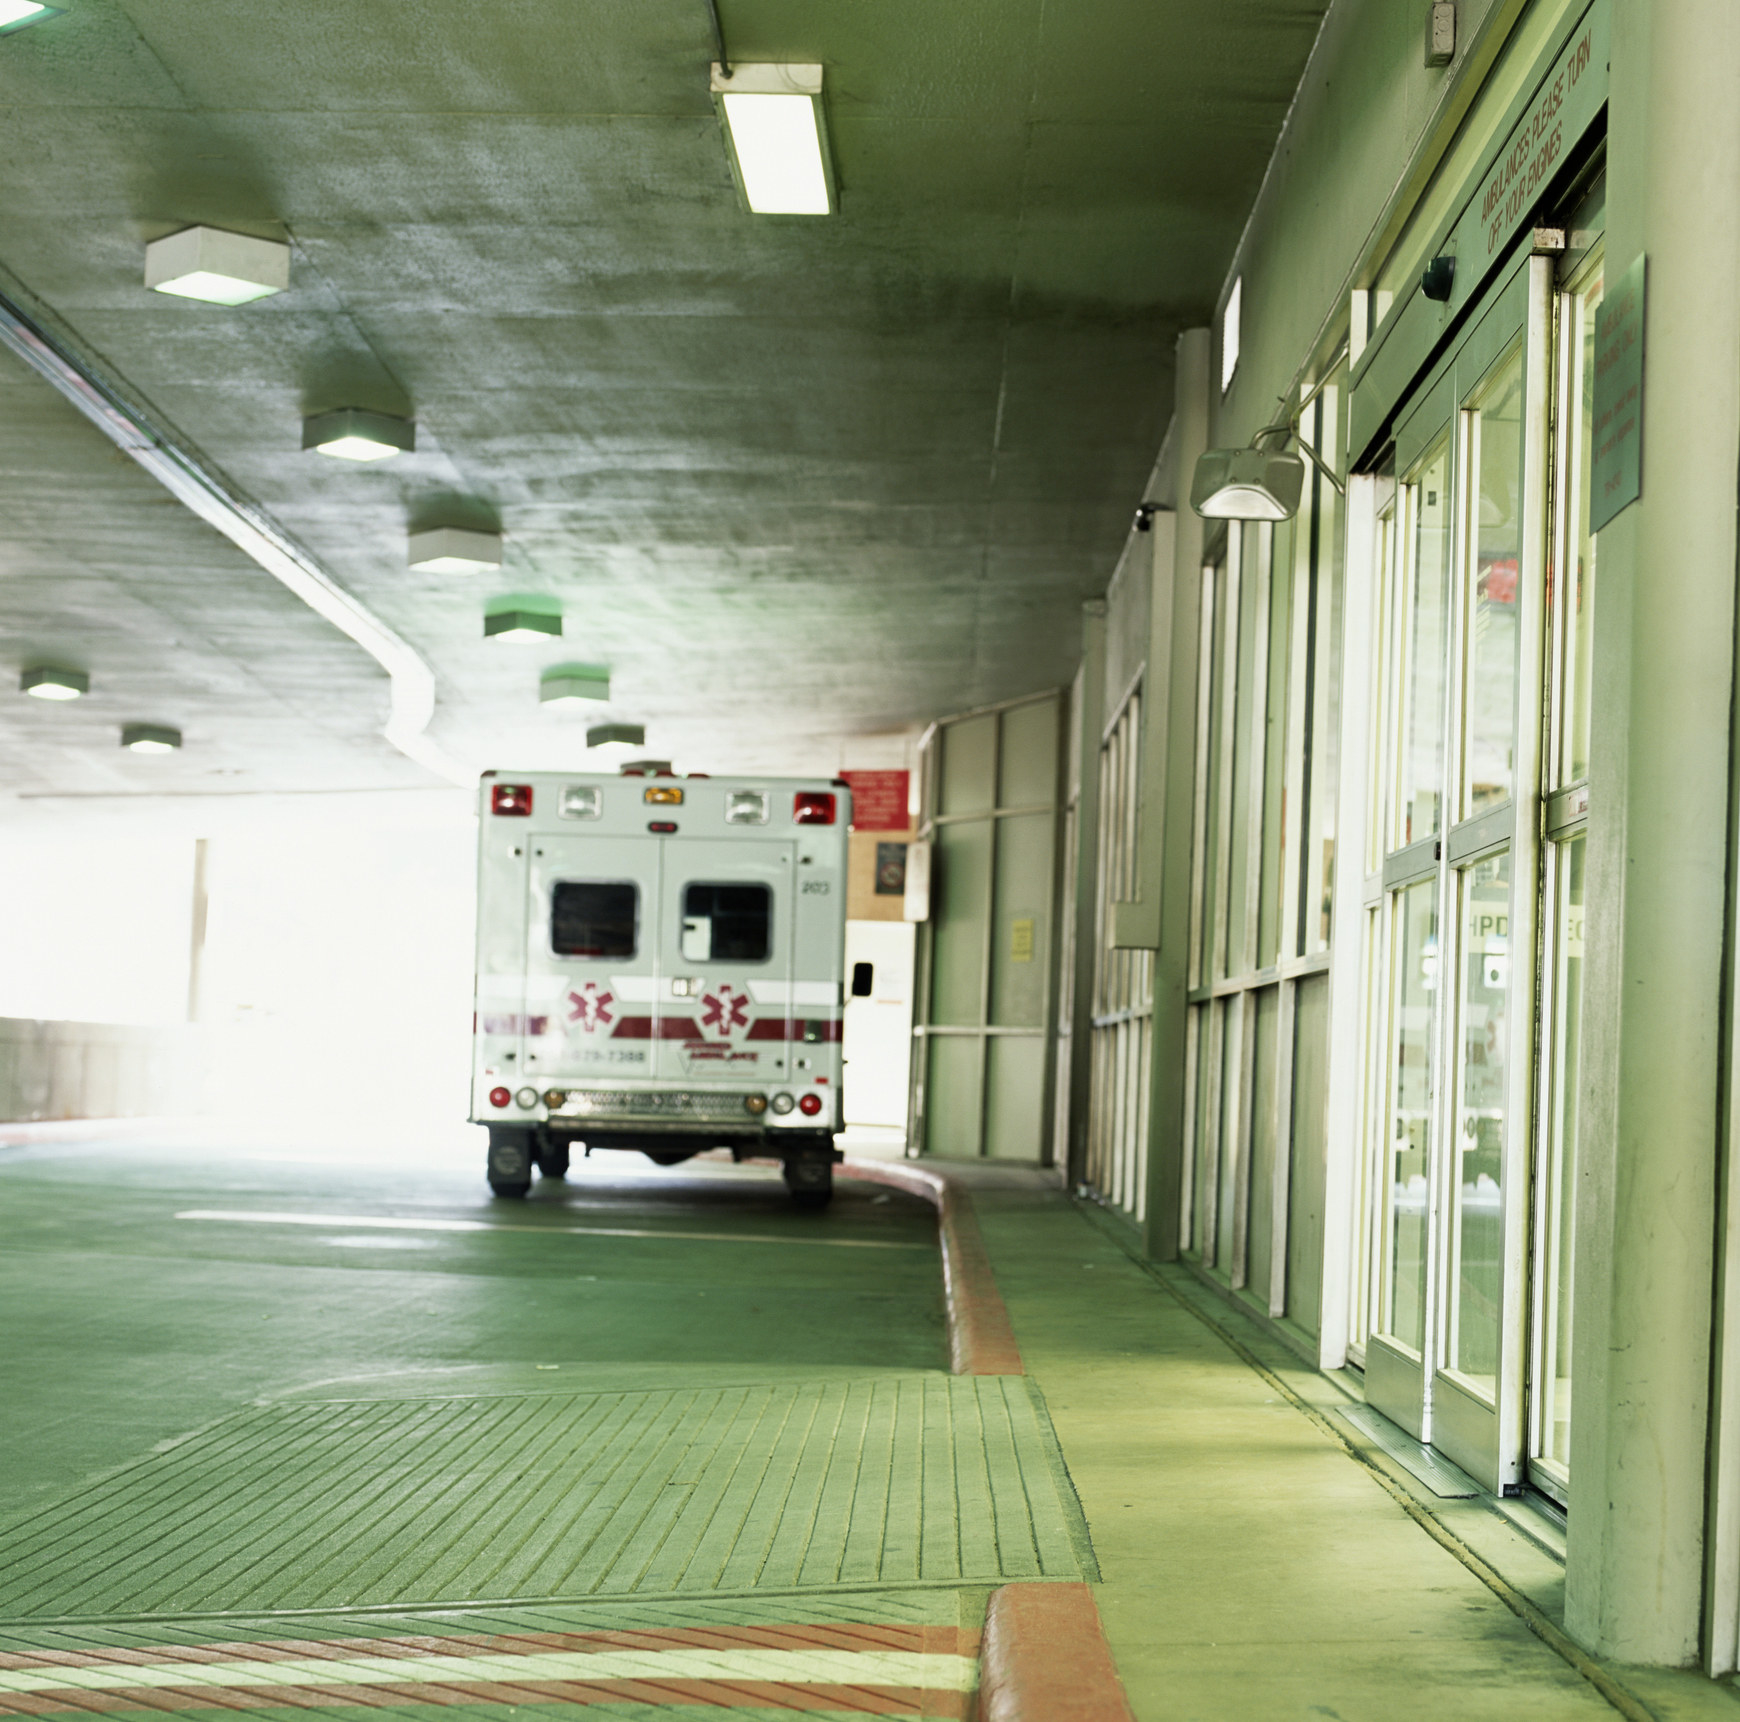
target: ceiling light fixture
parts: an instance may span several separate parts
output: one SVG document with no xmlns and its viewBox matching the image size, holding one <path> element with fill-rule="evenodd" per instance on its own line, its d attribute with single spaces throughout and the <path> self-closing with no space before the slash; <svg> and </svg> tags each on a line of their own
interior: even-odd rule
<svg viewBox="0 0 1740 1722">
<path fill-rule="evenodd" d="M 517 604 L 489 610 L 484 619 L 484 638 L 525 641 L 561 636 L 563 632 L 563 619 L 560 613 L 536 608 L 523 607 Z"/>
<path fill-rule="evenodd" d="M 408 419 L 353 406 L 313 415 L 303 419 L 302 449 L 314 449 L 327 456 L 361 462 L 374 461 L 415 449 L 415 424 Z"/>
<path fill-rule="evenodd" d="M 637 748 L 645 745 L 645 725 L 625 723 L 613 723 L 594 726 L 588 729 L 586 739 L 588 748 L 594 750 L 617 747 L 628 748 Z"/>
<path fill-rule="evenodd" d="M 182 732 L 174 727 L 142 723 L 124 725 L 121 731 L 121 746 L 130 751 L 142 754 L 168 754 L 182 747 Z"/>
<path fill-rule="evenodd" d="M 65 9 L 37 3 L 33 0 L 0 0 L 0 33 L 22 28 L 59 13 Z"/>
<path fill-rule="evenodd" d="M 89 692 L 90 680 L 87 672 L 48 666 L 36 666 L 23 670 L 20 681 L 21 690 L 37 698 L 58 701 L 74 700 Z"/>
<path fill-rule="evenodd" d="M 414 570 L 438 573 L 471 573 L 499 568 L 503 561 L 501 533 L 449 527 L 410 532 L 408 539 L 407 565 Z"/>
<path fill-rule="evenodd" d="M 289 286 L 290 254 L 287 244 L 197 225 L 147 244 L 145 258 L 145 287 L 160 292 L 226 306 L 239 305 L 281 292 Z"/>
<path fill-rule="evenodd" d="M 824 67 L 815 63 L 721 65 L 713 63 L 710 89 L 720 104 L 739 182 L 749 210 L 759 214 L 824 215 L 834 213 L 835 201 L 821 102 Z"/>
<path fill-rule="evenodd" d="M 610 696 L 610 672 L 606 667 L 568 663 L 545 670 L 540 679 L 539 699 L 543 705 L 562 705 L 607 701 Z"/>
</svg>

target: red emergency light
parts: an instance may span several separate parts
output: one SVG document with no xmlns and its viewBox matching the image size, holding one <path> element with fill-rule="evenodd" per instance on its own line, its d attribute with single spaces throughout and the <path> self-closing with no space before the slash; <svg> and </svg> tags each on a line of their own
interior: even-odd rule
<svg viewBox="0 0 1740 1722">
<path fill-rule="evenodd" d="M 794 798 L 793 822 L 802 825 L 833 825 L 836 819 L 836 796 L 827 792 L 797 792 Z"/>
<path fill-rule="evenodd" d="M 491 800 L 491 810 L 493 815 L 530 817 L 533 806 L 533 787 L 528 784 L 498 784 L 492 785 Z"/>
<path fill-rule="evenodd" d="M 822 1097 L 812 1091 L 803 1094 L 799 1100 L 799 1109 L 804 1115 L 813 1117 L 821 1112 L 823 1103 Z"/>
<path fill-rule="evenodd" d="M 498 1108 L 506 1108 L 510 1103 L 512 1098 L 510 1090 L 505 1087 L 496 1087 L 490 1092 L 489 1099 L 491 1104 Z"/>
</svg>

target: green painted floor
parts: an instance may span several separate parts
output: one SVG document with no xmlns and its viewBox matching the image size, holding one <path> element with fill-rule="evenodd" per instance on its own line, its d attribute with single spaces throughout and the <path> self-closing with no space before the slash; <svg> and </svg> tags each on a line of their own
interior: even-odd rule
<svg viewBox="0 0 1740 1722">
<path fill-rule="evenodd" d="M 825 1215 L 795 1214 L 772 1171 L 703 1162 L 666 1172 L 603 1156 L 520 1205 L 491 1201 L 470 1159 L 398 1160 L 311 1143 L 253 1147 L 204 1136 L 0 1148 L 0 1453 L 0 1716 L 273 1714 L 495 1721 L 522 1713 L 662 1722 L 724 1709 L 753 1722 L 794 1714 L 972 1717 L 985 1596 L 1007 1579 L 1089 1580 L 1139 1722 L 1596 1720 L 1615 1711 L 1419 1524 L 1301 1401 L 1334 1397 L 1328 1384 L 1188 1276 L 1144 1272 L 1100 1223 L 1033 1175 L 990 1167 L 971 1171 L 979 1223 L 1028 1367 L 1027 1377 L 949 1377 L 933 1214 L 921 1201 L 850 1181 Z M 1447 1523 L 1550 1615 L 1562 1575 L 1548 1552 L 1481 1501 L 1442 1503 Z M 1646 1717 L 1735 1716 L 1729 1692 L 1693 1677 L 1620 1670 Z"/>
<path fill-rule="evenodd" d="M 644 1720 L 725 1708 L 747 1718 L 804 1713 L 967 1716 L 985 1596 L 998 1582 L 1091 1576 L 1092 1550 L 1041 1397 L 1025 1379 L 949 1376 L 934 1209 L 897 1191 L 845 1181 L 826 1214 L 797 1213 L 773 1170 L 709 1162 L 661 1172 L 635 1157 L 601 1156 L 519 1204 L 492 1201 L 471 1160 L 420 1163 L 150 1138 L 0 1149 L 0 1306 L 0 1451 L 0 1715 L 278 1712 L 498 1718 L 529 1707 Z"/>
</svg>

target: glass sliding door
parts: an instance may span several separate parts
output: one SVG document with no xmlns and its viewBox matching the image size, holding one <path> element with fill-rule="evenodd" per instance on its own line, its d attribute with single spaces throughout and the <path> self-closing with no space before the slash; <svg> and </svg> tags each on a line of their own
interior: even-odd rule
<svg viewBox="0 0 1740 1722">
<path fill-rule="evenodd" d="M 1388 957 L 1385 1100 L 1371 1115 L 1384 1137 L 1372 1180 L 1375 1283 L 1365 1379 L 1371 1403 L 1492 1488 L 1510 1487 L 1521 1477 L 1528 1349 L 1529 1177 L 1535 1121 L 1533 1067 L 1546 572 L 1548 408 L 1552 369 L 1550 265 L 1525 257 L 1490 291 L 1485 308 L 1427 379 L 1398 423 L 1394 457 L 1400 481 L 1391 518 L 1379 523 L 1390 619 L 1374 748 L 1384 793 L 1381 876 Z"/>
</svg>

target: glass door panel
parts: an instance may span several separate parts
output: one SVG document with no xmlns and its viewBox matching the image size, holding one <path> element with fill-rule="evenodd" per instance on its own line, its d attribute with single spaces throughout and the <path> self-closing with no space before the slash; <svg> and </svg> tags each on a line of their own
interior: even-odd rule
<svg viewBox="0 0 1740 1722">
<path fill-rule="evenodd" d="M 1438 984 L 1437 881 L 1433 876 L 1395 893 L 1392 900 L 1393 1010 L 1390 1044 L 1388 1153 L 1380 1328 L 1385 1337 L 1415 1357 L 1423 1356 L 1427 1326 L 1429 1203 L 1432 1132 L 1434 1030 Z"/>
<path fill-rule="evenodd" d="M 1469 659 L 1464 740 L 1464 788 L 1461 817 L 1468 818 L 1510 798 L 1514 770 L 1518 651 L 1518 583 L 1522 544 L 1522 434 L 1523 356 L 1520 341 L 1498 366 L 1465 415 L 1469 467 L 1474 479 L 1470 500 L 1467 608 Z"/>
<path fill-rule="evenodd" d="M 1530 1479 L 1563 1500 L 1568 1483 L 1571 1398 L 1571 1273 L 1574 1214 L 1574 1178 L 1584 936 L 1584 876 L 1586 837 L 1582 832 L 1553 846 L 1551 867 L 1554 910 L 1547 937 L 1552 976 L 1551 1044 L 1543 1071 L 1544 1159 L 1537 1219 L 1534 1382 Z"/>
<path fill-rule="evenodd" d="M 1568 443 L 1562 508 L 1569 527 L 1560 537 L 1565 546 L 1566 576 L 1561 615 L 1562 739 L 1558 754 L 1557 783 L 1568 784 L 1582 780 L 1588 772 L 1590 703 L 1589 676 L 1596 566 L 1596 540 L 1589 530 L 1588 494 L 1592 456 L 1595 316 L 1603 297 L 1603 271 L 1598 260 L 1590 277 L 1578 289 L 1561 297 L 1562 357 L 1568 376 L 1560 394 L 1569 422 L 1560 429 Z"/>
<path fill-rule="evenodd" d="M 1401 792 L 1394 842 L 1398 849 L 1438 833 L 1444 764 L 1445 708 L 1451 548 L 1450 445 L 1448 433 L 1423 458 L 1410 485 L 1413 520 L 1412 566 L 1404 620 L 1406 635 Z"/>
<path fill-rule="evenodd" d="M 1445 1365 L 1482 1399 L 1495 1405 L 1503 1290 L 1503 1197 L 1507 1112 L 1507 1001 L 1510 983 L 1509 916 L 1511 861 L 1508 851 L 1462 869 L 1459 882 L 1461 917 L 1457 1108 L 1448 1197 L 1449 1255 Z"/>
</svg>

